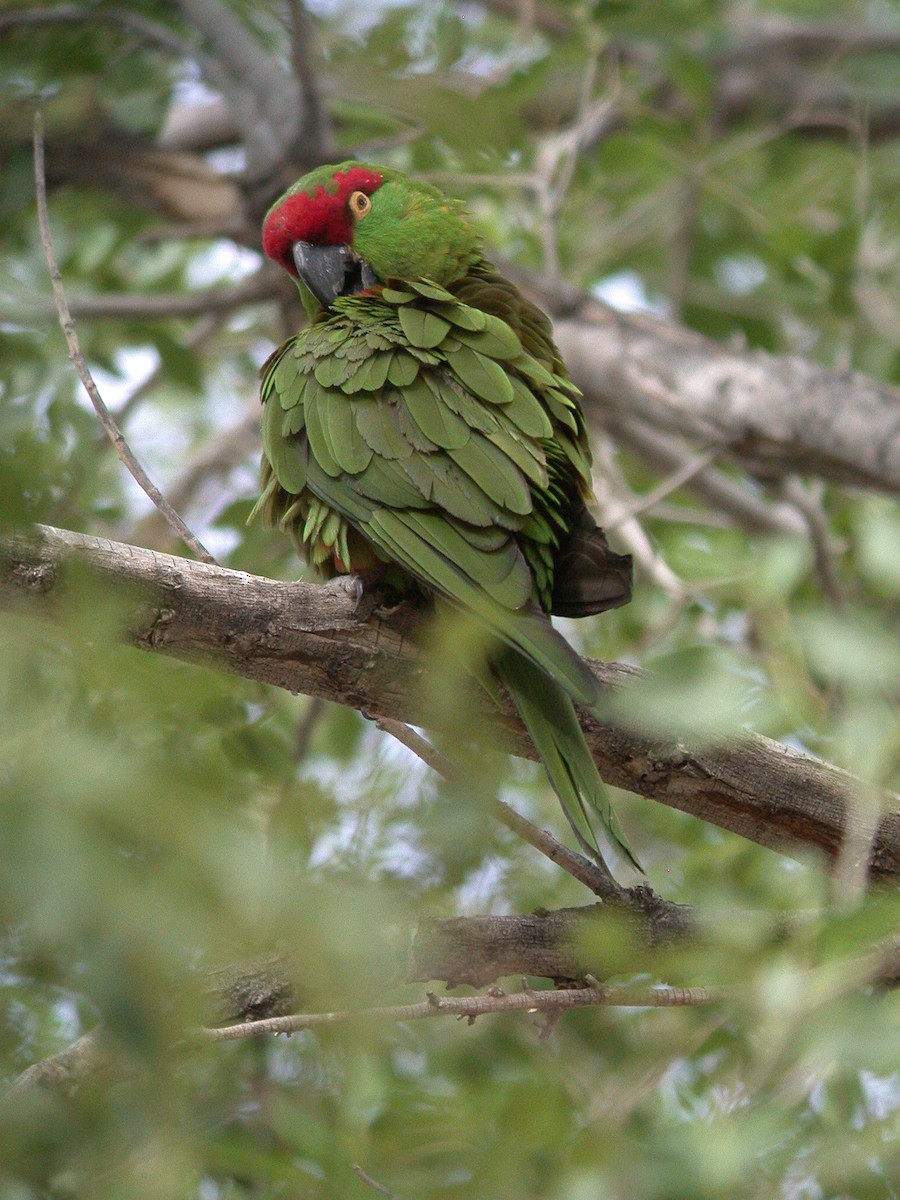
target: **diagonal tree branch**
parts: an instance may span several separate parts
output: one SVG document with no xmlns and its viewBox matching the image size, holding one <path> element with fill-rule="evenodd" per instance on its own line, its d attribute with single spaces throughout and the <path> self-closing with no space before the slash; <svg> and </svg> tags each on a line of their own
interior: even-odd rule
<svg viewBox="0 0 900 1200">
<path fill-rule="evenodd" d="M 137 646 L 190 661 L 205 662 L 240 675 L 402 721 L 422 723 L 428 680 L 426 663 L 414 644 L 420 614 L 409 604 L 387 611 L 375 609 L 375 597 L 358 608 L 354 588 L 341 578 L 326 586 L 278 582 L 60 530 L 39 526 L 34 536 L 7 539 L 0 550 L 0 604 L 7 607 L 25 602 L 28 611 L 52 618 L 56 599 L 65 586 L 65 565 L 71 560 L 120 592 L 127 584 L 139 589 L 123 628 L 123 639 Z M 859 832 L 854 801 L 858 784 L 851 776 L 764 737 L 748 734 L 728 744 L 701 748 L 649 736 L 612 717 L 602 720 L 583 712 L 583 725 L 600 774 L 607 782 L 695 815 L 789 856 L 819 850 L 831 867 L 837 861 L 846 832 Z M 879 821 L 871 847 L 869 874 L 874 881 L 900 876 L 900 806 L 895 801 Z M 473 696 L 486 741 L 525 757 L 535 757 L 534 748 L 510 707 L 500 713 Z M 641 675 L 634 667 L 596 663 L 591 665 L 610 698 Z"/>
<path fill-rule="evenodd" d="M 610 409 L 621 419 L 626 413 L 660 429 L 720 443 L 725 457 L 733 457 L 763 478 L 808 472 L 833 481 L 891 492 L 900 490 L 900 390 L 853 372 L 832 372 L 799 357 L 735 349 L 649 318 L 625 317 L 594 302 L 575 318 L 555 322 L 558 343 L 572 374 L 601 421 L 604 410 Z"/>
<path fill-rule="evenodd" d="M 316 51 L 317 43 L 314 25 L 304 0 L 288 0 L 288 14 L 291 56 L 296 82 L 299 88 L 302 117 L 296 133 L 296 142 L 288 151 L 300 161 L 327 161 L 336 151 L 328 110 L 320 86 Z"/>
<path fill-rule="evenodd" d="M 230 7 L 221 0 L 176 0 L 187 21 L 197 28 L 210 51 L 204 71 L 208 82 L 226 97 L 239 130 L 246 154 L 247 178 L 254 183 L 269 176 L 275 171 L 292 139 L 291 133 L 300 127 L 302 116 L 299 105 L 300 96 L 274 55 L 269 54 Z"/>
<path fill-rule="evenodd" d="M 43 124 L 41 116 L 37 112 L 34 123 L 34 157 L 38 215 L 41 238 L 52 284 L 59 322 L 67 342 L 70 358 L 91 401 L 101 425 L 115 449 L 119 459 L 165 519 L 169 526 L 198 557 L 208 563 L 215 563 L 214 559 L 155 485 L 133 453 L 101 396 L 81 350 L 74 323 L 65 295 L 61 276 L 54 251 L 47 207 L 44 155 Z"/>
<path fill-rule="evenodd" d="M 539 829 L 504 802 L 499 800 L 491 805 L 492 816 L 578 880 L 600 897 L 613 902 L 626 900 L 627 892 L 599 864 L 578 853 L 571 851 L 545 830 Z M 395 738 L 446 780 L 451 781 L 459 777 L 451 761 L 411 727 L 401 722 L 382 717 L 376 720 L 377 727 Z"/>
<path fill-rule="evenodd" d="M 575 287 L 555 284 L 504 261 L 502 269 L 554 316 L 554 334 L 572 376 L 585 395 L 585 410 L 590 419 L 624 433 L 631 424 L 721 447 L 723 455 L 768 480 L 805 472 L 835 482 L 890 492 L 900 491 L 900 389 L 857 372 L 829 370 L 796 355 L 778 355 L 723 345 L 676 324 L 641 314 L 621 314 Z"/>
</svg>

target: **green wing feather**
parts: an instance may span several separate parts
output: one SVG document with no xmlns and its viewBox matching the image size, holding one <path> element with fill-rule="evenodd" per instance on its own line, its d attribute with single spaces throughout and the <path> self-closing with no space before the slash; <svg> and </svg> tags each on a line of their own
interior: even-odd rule
<svg viewBox="0 0 900 1200">
<path fill-rule="evenodd" d="M 587 809 L 598 813 L 613 842 L 635 863 L 613 819 L 572 703 L 597 704 L 597 679 L 544 614 L 551 607 L 555 556 L 590 488 L 590 455 L 576 391 L 566 378 L 544 316 L 485 265 L 451 291 L 425 280 L 336 301 L 331 311 L 274 354 L 263 368 L 265 490 L 260 504 L 308 544 L 310 560 L 327 568 L 332 550 L 346 555 L 348 527 L 357 531 L 380 558 L 399 567 L 423 586 L 476 616 L 509 648 L 496 656 L 495 666 L 529 729 L 565 811 L 583 845 L 595 846 Z"/>
</svg>

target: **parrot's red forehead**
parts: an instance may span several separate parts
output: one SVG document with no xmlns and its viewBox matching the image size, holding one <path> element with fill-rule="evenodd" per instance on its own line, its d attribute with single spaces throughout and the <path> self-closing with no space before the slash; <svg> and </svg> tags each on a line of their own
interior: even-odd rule
<svg viewBox="0 0 900 1200">
<path fill-rule="evenodd" d="M 287 197 L 268 213 L 263 230 L 263 249 L 267 256 L 282 265 L 293 274 L 297 274 L 292 252 L 292 245 L 299 240 L 321 245 L 341 245 L 351 243 L 353 223 L 347 203 L 354 190 L 371 194 L 382 184 L 382 174 L 364 167 L 353 167 L 345 171 L 335 172 L 327 184 L 318 183 L 312 192 L 299 191 Z"/>
</svg>

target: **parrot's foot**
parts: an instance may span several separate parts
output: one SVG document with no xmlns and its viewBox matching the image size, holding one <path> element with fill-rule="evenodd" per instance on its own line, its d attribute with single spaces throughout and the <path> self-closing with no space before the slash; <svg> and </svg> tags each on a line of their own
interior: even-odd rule
<svg viewBox="0 0 900 1200">
<path fill-rule="evenodd" d="M 391 610 L 399 605 L 404 598 L 391 584 L 384 579 L 380 570 L 371 572 L 357 572 L 339 576 L 336 580 L 348 596 L 354 599 L 353 615 L 363 618 L 368 617 L 377 609 Z"/>
<path fill-rule="evenodd" d="M 343 590 L 354 599 L 354 615 L 357 614 L 366 591 L 364 578 L 359 574 L 346 574 L 338 577 Z"/>
</svg>

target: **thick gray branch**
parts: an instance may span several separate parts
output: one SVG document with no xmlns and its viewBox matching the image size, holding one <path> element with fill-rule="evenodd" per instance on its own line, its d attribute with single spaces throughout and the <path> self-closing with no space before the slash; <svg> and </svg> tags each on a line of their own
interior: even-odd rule
<svg viewBox="0 0 900 1200">
<path fill-rule="evenodd" d="M 800 357 L 739 348 L 718 343 L 680 325 L 641 314 L 621 314 L 569 283 L 556 283 L 504 259 L 496 259 L 505 273 L 554 318 L 554 334 L 572 377 L 584 393 L 588 419 L 609 429 L 617 440 L 630 441 L 643 456 L 642 443 L 675 436 L 722 447 L 722 455 L 767 479 L 780 479 L 801 471 L 835 482 L 890 492 L 900 491 L 900 389 L 857 372 L 828 370 Z M 711 480 L 709 468 L 688 485 L 699 492 Z"/>
<path fill-rule="evenodd" d="M 269 54 L 246 26 L 222 0 L 177 0 L 186 20 L 198 30 L 211 51 L 204 69 L 208 82 L 226 97 L 242 137 L 247 157 L 247 173 L 251 181 L 274 173 L 292 139 L 290 134 L 300 126 L 299 96 L 295 87 L 274 56 Z"/>
<path fill-rule="evenodd" d="M 23 1094 L 36 1087 L 40 1087 L 67 1095 L 72 1094 L 90 1077 L 106 1069 L 110 1063 L 108 1052 L 102 1041 L 102 1030 L 96 1027 L 61 1051 L 35 1063 L 20 1074 L 2 1098 L 2 1104 L 16 1103 Z"/>
<path fill-rule="evenodd" d="M 120 592 L 130 587 L 134 595 L 123 629 L 123 638 L 134 645 L 191 661 L 204 662 L 243 676 L 337 702 L 378 715 L 423 724 L 423 704 L 428 693 L 426 663 L 413 642 L 418 614 L 406 604 L 390 612 L 357 610 L 354 592 L 342 579 L 326 586 L 278 582 L 74 533 L 39 527 L 35 537 L 7 539 L 0 549 L 0 604 L 52 617 L 55 601 L 65 585 L 65 563 L 71 559 Z M 786 854 L 820 850 L 831 864 L 838 858 L 848 823 L 850 835 L 868 845 L 868 831 L 858 826 L 853 800 L 856 783 L 849 775 L 751 733 L 728 745 L 695 749 L 679 742 L 653 739 L 613 719 L 602 721 L 583 713 L 584 728 L 601 775 L 610 784 L 665 803 Z M 871 841 L 870 871 L 874 880 L 900 875 L 900 811 L 889 811 L 881 820 Z M 535 758 L 535 750 L 514 713 L 495 713 L 484 703 L 485 737 L 519 755 Z M 640 673 L 621 664 L 591 663 L 596 675 L 611 695 Z"/>
<path fill-rule="evenodd" d="M 584 305 L 576 315 L 555 320 L 555 336 L 575 382 L 585 392 L 586 410 L 596 420 L 620 427 L 635 419 L 656 429 L 722 446 L 724 457 L 731 457 L 766 479 L 802 472 L 837 482 L 892 492 L 900 490 L 900 389 L 857 373 L 830 371 L 799 357 L 728 347 L 672 324 L 641 316 L 619 314 L 596 301 Z"/>
</svg>

